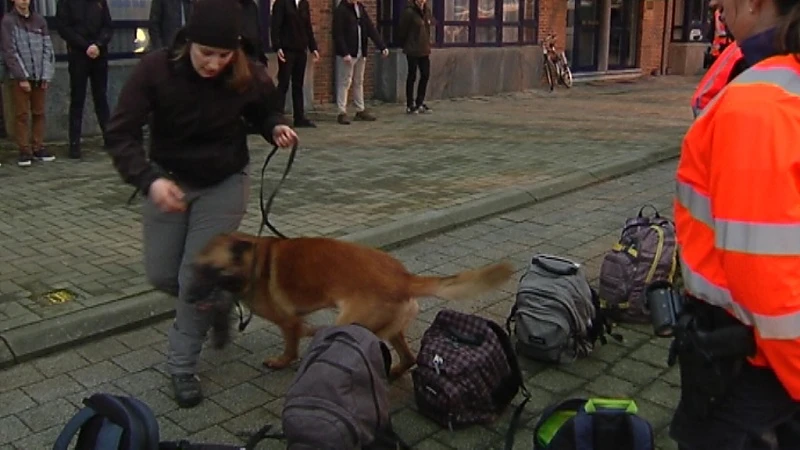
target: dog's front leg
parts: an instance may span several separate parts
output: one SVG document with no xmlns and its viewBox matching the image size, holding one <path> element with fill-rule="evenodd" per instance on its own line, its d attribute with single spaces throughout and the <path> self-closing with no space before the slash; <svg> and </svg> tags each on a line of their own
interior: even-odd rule
<svg viewBox="0 0 800 450">
<path fill-rule="evenodd" d="M 277 369 L 281 369 L 288 366 L 297 359 L 298 355 L 299 340 L 304 330 L 303 322 L 301 320 L 293 319 L 279 324 L 285 343 L 285 348 L 283 354 L 277 357 L 269 358 L 264 361 L 264 365 L 270 368 Z"/>
</svg>

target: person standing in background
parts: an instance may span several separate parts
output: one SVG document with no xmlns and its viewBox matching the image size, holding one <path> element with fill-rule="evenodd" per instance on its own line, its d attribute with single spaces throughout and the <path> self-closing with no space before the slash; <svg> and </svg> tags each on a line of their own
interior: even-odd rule
<svg viewBox="0 0 800 450">
<path fill-rule="evenodd" d="M 13 0 L 14 8 L 4 16 L 0 27 L 2 38 L 2 57 L 7 68 L 11 82 L 10 87 L 15 114 L 15 137 L 19 152 L 18 166 L 30 167 L 34 158 L 40 161 L 51 161 L 55 159 L 44 147 L 46 90 L 54 74 L 54 56 L 53 47 L 46 21 L 41 15 L 30 10 L 30 0 Z M 32 131 L 29 127 L 29 115 L 31 116 Z"/>
<path fill-rule="evenodd" d="M 338 112 L 337 120 L 339 124 L 348 125 L 350 121 L 347 115 L 348 92 L 352 83 L 353 87 L 353 101 L 356 107 L 355 120 L 368 121 L 373 121 L 377 118 L 365 110 L 363 82 L 368 48 L 368 36 L 379 49 L 384 57 L 388 56 L 388 50 L 376 29 L 362 3 L 357 0 L 341 0 L 334 11 L 333 28 L 333 38 L 336 51 L 336 92 Z"/>
<path fill-rule="evenodd" d="M 311 52 L 316 63 L 320 57 L 311 22 L 310 7 L 308 0 L 275 0 L 271 14 L 271 38 L 273 50 L 277 53 L 279 69 L 278 74 L 278 89 L 283 97 L 283 102 L 279 104 L 282 112 L 285 104 L 285 98 L 290 81 L 292 85 L 293 114 L 295 127 L 315 127 L 316 125 L 305 117 L 303 88 L 307 61 L 307 51 Z"/>
<path fill-rule="evenodd" d="M 183 27 L 191 14 L 192 8 L 192 0 L 152 0 L 149 17 L 149 35 L 150 41 L 149 50 L 151 51 L 170 47 L 172 44 L 178 31 Z"/>
<path fill-rule="evenodd" d="M 430 108 L 424 103 L 428 81 L 430 76 L 430 65 L 432 12 L 426 0 L 410 0 L 400 18 L 397 33 L 397 39 L 403 46 L 403 51 L 406 56 L 408 69 L 406 83 L 406 99 L 407 105 L 406 112 L 411 114 L 432 112 Z M 420 75 L 416 98 L 414 98 L 414 86 L 418 70 Z"/>
<path fill-rule="evenodd" d="M 70 78 L 69 141 L 69 157 L 75 159 L 81 158 L 81 140 L 83 111 L 86 95 L 87 79 L 91 82 L 92 94 L 98 124 L 104 134 L 110 113 L 107 97 L 108 65 L 108 45 L 113 34 L 110 14 L 106 0 L 58 0 L 56 16 L 57 31 L 67 44 L 68 56 L 68 70 Z"/>
<path fill-rule="evenodd" d="M 265 53 L 262 39 L 263 31 L 259 12 L 259 8 L 255 0 L 238 0 L 241 6 L 242 16 L 242 46 L 243 50 L 249 59 L 261 63 L 266 67 L 269 63 Z"/>
</svg>

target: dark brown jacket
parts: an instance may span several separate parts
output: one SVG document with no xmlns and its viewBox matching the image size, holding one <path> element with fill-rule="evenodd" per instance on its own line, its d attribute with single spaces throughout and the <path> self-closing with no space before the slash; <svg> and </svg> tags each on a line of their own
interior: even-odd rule
<svg viewBox="0 0 800 450">
<path fill-rule="evenodd" d="M 419 57 L 429 56 L 431 52 L 431 28 L 433 21 L 429 1 L 425 4 L 424 8 L 420 8 L 414 0 L 409 0 L 407 5 L 399 20 L 396 37 L 398 41 L 403 47 L 404 53 L 410 56 Z"/>
<path fill-rule="evenodd" d="M 284 117 L 276 112 L 275 97 L 276 89 L 264 70 L 258 70 L 251 61 L 254 78 L 251 86 L 243 93 L 236 92 L 226 84 L 230 73 L 211 79 L 204 79 L 197 74 L 187 56 L 176 61 L 171 56 L 173 50 L 161 49 L 145 55 L 137 65 L 123 87 L 105 134 L 106 148 L 123 180 L 147 193 L 151 183 L 163 175 L 195 187 L 211 186 L 244 169 L 250 160 L 246 139 L 246 121 L 254 125 L 269 142 L 273 144 L 272 131 L 276 125 L 287 123 Z M 140 138 L 143 127 L 152 113 L 149 161 Z"/>
</svg>

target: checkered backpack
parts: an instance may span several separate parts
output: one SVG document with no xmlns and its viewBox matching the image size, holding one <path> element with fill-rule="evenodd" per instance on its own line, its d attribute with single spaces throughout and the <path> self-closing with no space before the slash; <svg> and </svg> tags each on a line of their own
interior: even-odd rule
<svg viewBox="0 0 800 450">
<path fill-rule="evenodd" d="M 472 424 L 493 422 L 501 413 L 521 389 L 525 398 L 513 416 L 517 419 L 530 395 L 524 386 L 518 362 L 509 338 L 501 326 L 488 319 L 451 310 L 442 310 L 437 315 L 433 323 L 424 333 L 412 377 L 416 402 L 421 413 L 443 426 L 451 429 Z"/>
</svg>

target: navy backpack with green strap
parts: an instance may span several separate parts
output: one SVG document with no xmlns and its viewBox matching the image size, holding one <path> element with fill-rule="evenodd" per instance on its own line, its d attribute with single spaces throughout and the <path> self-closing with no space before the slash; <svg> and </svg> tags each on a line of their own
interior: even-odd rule
<svg viewBox="0 0 800 450">
<path fill-rule="evenodd" d="M 552 406 L 544 411 L 534 430 L 533 450 L 655 450 L 652 427 L 648 421 L 637 415 L 637 406 L 633 400 L 623 399 L 587 399 L 575 398 Z"/>
<path fill-rule="evenodd" d="M 186 441 L 160 441 L 159 427 L 153 412 L 146 404 L 135 398 L 104 393 L 96 393 L 83 400 L 85 406 L 71 418 L 62 430 L 53 446 L 53 450 L 68 450 L 73 439 L 78 436 L 73 450 L 252 450 L 260 440 L 280 436 L 266 434 L 271 428 L 267 425 L 252 436 L 246 445 L 204 444 L 197 444 Z"/>
</svg>

